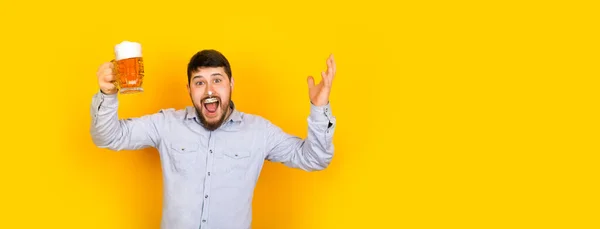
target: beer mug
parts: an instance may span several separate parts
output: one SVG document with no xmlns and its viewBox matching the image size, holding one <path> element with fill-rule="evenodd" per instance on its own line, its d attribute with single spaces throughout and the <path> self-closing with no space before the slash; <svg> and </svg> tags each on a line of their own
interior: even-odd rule
<svg viewBox="0 0 600 229">
<path fill-rule="evenodd" d="M 121 94 L 126 94 L 143 92 L 142 83 L 143 85 L 144 71 L 144 67 L 142 55 L 141 44 L 136 42 L 124 41 L 114 46 L 115 59 L 112 60 L 113 66 L 113 71 L 115 75 L 116 81 L 115 83 Z"/>
</svg>

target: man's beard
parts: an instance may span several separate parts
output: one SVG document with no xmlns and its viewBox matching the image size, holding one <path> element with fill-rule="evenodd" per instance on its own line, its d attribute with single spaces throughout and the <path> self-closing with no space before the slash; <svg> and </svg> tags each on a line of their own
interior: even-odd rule
<svg viewBox="0 0 600 229">
<path fill-rule="evenodd" d="M 213 131 L 220 127 L 228 115 L 230 109 L 230 101 L 225 104 L 220 102 L 219 105 L 222 109 L 223 107 L 223 112 L 221 116 L 218 121 L 214 122 L 211 123 L 206 120 L 202 113 L 202 109 L 204 109 L 203 104 L 202 102 L 200 107 L 195 106 L 196 111 L 197 115 L 198 116 L 203 127 L 209 131 Z"/>
</svg>

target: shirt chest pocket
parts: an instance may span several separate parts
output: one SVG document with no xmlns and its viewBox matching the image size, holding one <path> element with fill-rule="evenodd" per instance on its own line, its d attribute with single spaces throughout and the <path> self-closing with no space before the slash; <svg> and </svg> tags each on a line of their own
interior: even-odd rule
<svg viewBox="0 0 600 229">
<path fill-rule="evenodd" d="M 228 150 L 223 153 L 229 159 L 238 159 L 243 160 L 249 157 L 250 157 L 250 151 L 244 150 Z"/>
<path fill-rule="evenodd" d="M 180 173 L 187 173 L 194 170 L 199 154 L 199 146 L 197 143 L 189 142 L 174 142 L 169 145 L 169 152 L 170 164 L 173 171 Z"/>
<path fill-rule="evenodd" d="M 215 158 L 217 163 L 216 166 L 221 175 L 240 178 L 244 176 L 252 166 L 252 155 L 251 151 L 247 150 L 224 150 L 218 158 Z"/>
</svg>

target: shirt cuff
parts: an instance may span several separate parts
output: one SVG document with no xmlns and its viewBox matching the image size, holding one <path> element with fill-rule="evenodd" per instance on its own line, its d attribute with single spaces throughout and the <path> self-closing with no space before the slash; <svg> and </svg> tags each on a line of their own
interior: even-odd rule
<svg viewBox="0 0 600 229">
<path fill-rule="evenodd" d="M 113 94 L 106 94 L 99 90 L 96 95 L 97 100 L 99 104 L 97 108 L 99 111 L 100 107 L 106 107 L 115 108 L 118 106 L 118 102 L 117 93 Z"/>
<path fill-rule="evenodd" d="M 332 114 L 331 110 L 330 103 L 328 103 L 325 105 L 317 106 L 311 103 L 310 104 L 310 114 L 309 118 L 313 121 L 320 122 L 324 122 L 328 121 L 331 122 L 332 118 Z"/>
</svg>

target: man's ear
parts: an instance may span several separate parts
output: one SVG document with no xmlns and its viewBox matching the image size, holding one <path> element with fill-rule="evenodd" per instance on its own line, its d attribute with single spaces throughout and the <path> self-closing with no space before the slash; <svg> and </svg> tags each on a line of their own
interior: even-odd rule
<svg viewBox="0 0 600 229">
<path fill-rule="evenodd" d="M 233 90 L 234 83 L 234 79 L 232 76 L 231 80 L 230 85 L 231 90 Z"/>
<path fill-rule="evenodd" d="M 189 82 L 187 85 L 186 83 L 186 87 L 187 89 L 189 95 L 190 93 L 190 87 Z"/>
</svg>

